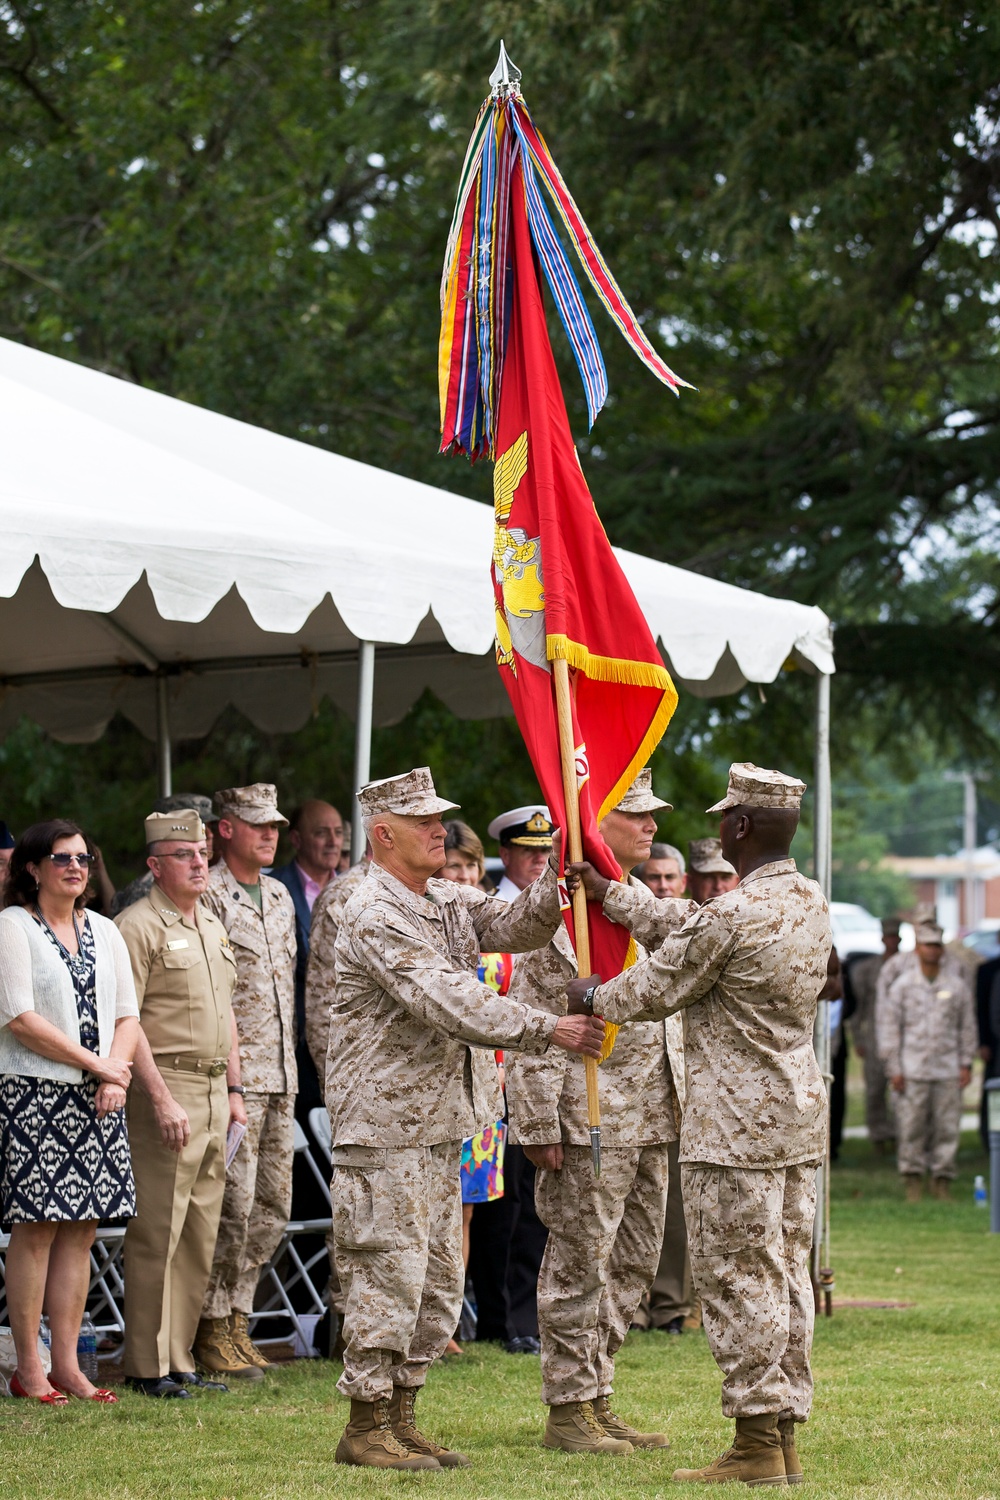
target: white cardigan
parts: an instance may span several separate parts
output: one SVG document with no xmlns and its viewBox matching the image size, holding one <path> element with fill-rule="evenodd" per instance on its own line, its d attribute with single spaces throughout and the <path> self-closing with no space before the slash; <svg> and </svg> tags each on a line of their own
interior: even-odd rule
<svg viewBox="0 0 1000 1500">
<path fill-rule="evenodd" d="M 19 1042 L 10 1031 L 9 1023 L 18 1016 L 32 1011 L 47 1020 L 78 1044 L 80 1035 L 76 995 L 67 964 L 40 926 L 24 907 L 13 906 L 0 910 L 0 1075 L 41 1077 L 79 1083 L 84 1078 L 82 1071 L 68 1064 L 48 1059 Z M 109 1055 L 117 1019 L 139 1015 L 128 951 L 115 923 L 88 911 L 96 952 L 96 1000 L 100 1056 Z"/>
</svg>

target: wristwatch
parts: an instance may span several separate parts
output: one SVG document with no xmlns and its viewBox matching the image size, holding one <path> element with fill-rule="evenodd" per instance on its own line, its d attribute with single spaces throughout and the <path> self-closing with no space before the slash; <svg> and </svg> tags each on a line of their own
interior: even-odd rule
<svg viewBox="0 0 1000 1500">
<path fill-rule="evenodd" d="M 236 1085 L 228 1085 L 228 1094 L 234 1094 L 245 1095 L 245 1088 L 241 1084 Z"/>
<path fill-rule="evenodd" d="M 588 988 L 583 997 L 582 1002 L 586 1013 L 592 1016 L 594 1013 L 594 999 L 598 986 L 594 984 Z"/>
</svg>

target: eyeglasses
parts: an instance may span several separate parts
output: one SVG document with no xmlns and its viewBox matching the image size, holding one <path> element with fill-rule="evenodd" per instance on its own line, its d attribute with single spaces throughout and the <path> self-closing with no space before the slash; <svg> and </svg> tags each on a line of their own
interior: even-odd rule
<svg viewBox="0 0 1000 1500">
<path fill-rule="evenodd" d="M 46 856 L 56 866 L 61 869 L 68 869 L 73 863 L 77 863 L 85 869 L 96 862 L 96 856 L 89 853 L 82 854 L 65 852 L 50 853 Z"/>
<path fill-rule="evenodd" d="M 207 862 L 207 849 L 187 849 L 158 853 L 157 858 L 169 858 L 174 859 L 184 864 L 191 864 L 197 862 Z"/>
</svg>

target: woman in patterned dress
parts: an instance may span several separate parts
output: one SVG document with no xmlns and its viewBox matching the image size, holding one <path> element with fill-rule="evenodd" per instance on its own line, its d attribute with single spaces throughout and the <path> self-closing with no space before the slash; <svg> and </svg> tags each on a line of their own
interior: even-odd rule
<svg viewBox="0 0 1000 1500">
<path fill-rule="evenodd" d="M 98 1220 L 132 1216 L 135 1196 L 123 1107 L 138 1033 L 138 1013 L 127 948 L 113 923 L 84 908 L 93 848 L 76 824 L 56 819 L 29 827 L 13 849 L 0 914 L 0 1221 L 11 1231 L 5 1271 L 7 1312 L 19 1361 L 10 1393 L 62 1405 L 68 1395 L 111 1403 L 117 1398 L 94 1387 L 78 1368 L 77 1342 L 89 1285 L 89 1254 Z M 43 1306 L 51 1331 L 51 1378 L 45 1377 L 36 1342 Z"/>
</svg>

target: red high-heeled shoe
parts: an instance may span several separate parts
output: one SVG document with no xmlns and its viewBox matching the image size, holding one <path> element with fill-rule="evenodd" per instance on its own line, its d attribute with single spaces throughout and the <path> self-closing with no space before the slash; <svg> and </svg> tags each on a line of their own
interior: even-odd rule
<svg viewBox="0 0 1000 1500">
<path fill-rule="evenodd" d="M 33 1397 L 23 1388 L 17 1374 L 15 1372 L 11 1377 L 9 1384 L 9 1390 L 12 1397 L 31 1399 L 50 1406 L 64 1406 L 68 1404 L 68 1397 L 57 1390 L 38 1397 Z"/>
<path fill-rule="evenodd" d="M 58 1392 L 63 1393 L 64 1397 L 71 1396 L 75 1399 L 88 1400 L 104 1404 L 118 1404 L 119 1399 L 116 1394 L 106 1388 L 96 1388 L 93 1396 L 87 1397 L 77 1396 L 74 1392 L 69 1392 L 57 1382 L 50 1378 L 50 1382 Z"/>
</svg>

